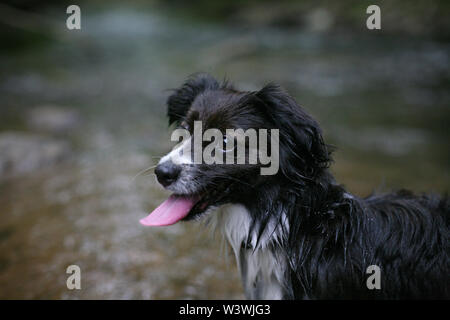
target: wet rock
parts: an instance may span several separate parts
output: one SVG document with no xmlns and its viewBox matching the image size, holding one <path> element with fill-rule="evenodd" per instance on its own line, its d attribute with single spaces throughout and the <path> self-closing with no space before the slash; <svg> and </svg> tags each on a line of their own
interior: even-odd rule
<svg viewBox="0 0 450 320">
<path fill-rule="evenodd" d="M 78 113 L 73 110 L 61 107 L 48 105 L 50 106 L 43 106 L 37 107 L 31 110 L 26 116 L 26 120 L 30 128 L 40 131 L 50 132 L 55 133 L 59 133 L 70 130 L 76 127 L 79 122 L 80 118 Z"/>
<path fill-rule="evenodd" d="M 0 179 L 7 178 L 31 172 L 53 165 L 67 157 L 70 152 L 70 146 L 65 142 L 35 134 L 31 134 L 19 132 L 5 132 L 0 134 Z"/>
</svg>

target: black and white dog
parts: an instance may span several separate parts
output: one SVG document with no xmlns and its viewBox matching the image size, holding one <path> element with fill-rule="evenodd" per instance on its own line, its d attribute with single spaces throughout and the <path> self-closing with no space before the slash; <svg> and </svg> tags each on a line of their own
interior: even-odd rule
<svg viewBox="0 0 450 320">
<path fill-rule="evenodd" d="M 155 171 L 158 181 L 174 194 L 141 222 L 145 225 L 169 225 L 181 220 L 197 219 L 204 216 L 217 228 L 221 230 L 235 253 L 247 298 L 259 299 L 450 299 L 449 220 L 450 199 L 434 195 L 415 195 L 407 191 L 361 198 L 350 194 L 335 181 L 328 168 L 332 160 L 330 148 L 324 143 L 319 125 L 284 91 L 276 85 L 268 85 L 256 92 L 240 92 L 227 83 L 220 83 L 208 74 L 199 74 L 192 77 L 171 95 L 167 100 L 169 122 L 192 132 L 195 121 L 201 121 L 203 128 L 279 129 L 279 171 L 273 175 L 260 175 L 260 164 L 195 164 L 191 157 L 180 151 L 181 145 L 162 158 Z M 368 267 L 375 265 L 380 269 L 380 287 L 370 290 L 367 285 Z"/>
</svg>

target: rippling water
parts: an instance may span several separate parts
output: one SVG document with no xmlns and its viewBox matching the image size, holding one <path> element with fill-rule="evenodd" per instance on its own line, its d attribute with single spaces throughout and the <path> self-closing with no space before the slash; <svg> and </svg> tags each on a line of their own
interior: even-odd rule
<svg viewBox="0 0 450 320">
<path fill-rule="evenodd" d="M 3 165 L 5 176 L 0 183 L 0 298 L 84 299 L 243 298 L 233 256 L 221 245 L 220 237 L 212 238 L 204 227 L 191 223 L 182 223 L 171 227 L 151 229 L 142 227 L 138 221 L 167 197 L 152 174 L 135 176 L 138 172 L 153 165 L 171 148 L 164 104 L 168 88 L 176 87 L 188 75 L 197 71 L 208 71 L 219 77 L 229 77 L 239 88 L 253 90 L 270 81 L 279 82 L 322 123 L 327 140 L 338 147 L 333 171 L 341 182 L 357 195 L 367 195 L 373 190 L 389 190 L 404 186 L 417 191 L 446 191 L 450 187 L 448 142 L 450 61 L 448 45 L 427 40 L 363 35 L 324 34 L 272 28 L 244 29 L 231 26 L 203 24 L 176 18 L 159 11 L 117 8 L 91 11 L 83 9 L 82 32 L 58 32 L 57 39 L 37 48 L 1 57 L 0 90 L 2 101 L 0 108 L 0 142 L 7 133 L 13 142 L 7 151 L 16 154 L 18 160 L 30 159 L 21 166 Z M 71 291 L 66 288 L 66 266 L 78 264 L 82 271 L 82 289 Z M 52 143 L 62 147 L 55 147 L 61 154 L 57 161 L 42 160 L 41 149 Z M 48 109 L 62 111 L 62 120 L 34 119 Z M 24 153 L 21 157 L 17 141 L 23 141 Z M 74 117 L 64 121 L 64 114 Z"/>
</svg>

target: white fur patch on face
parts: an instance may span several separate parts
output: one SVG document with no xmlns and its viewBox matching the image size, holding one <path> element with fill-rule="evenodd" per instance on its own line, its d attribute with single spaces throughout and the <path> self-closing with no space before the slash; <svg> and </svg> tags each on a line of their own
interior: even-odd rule
<svg viewBox="0 0 450 320">
<path fill-rule="evenodd" d="M 193 164 L 193 162 L 191 156 L 191 142 L 192 138 L 189 138 L 184 141 L 180 144 L 175 147 L 172 151 L 160 159 L 159 164 L 163 163 L 167 161 L 171 161 L 175 164 L 177 165 L 188 164 Z"/>
</svg>

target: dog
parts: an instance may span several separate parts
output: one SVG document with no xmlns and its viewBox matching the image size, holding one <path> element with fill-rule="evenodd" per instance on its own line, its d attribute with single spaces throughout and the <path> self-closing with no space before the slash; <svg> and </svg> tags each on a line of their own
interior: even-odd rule
<svg viewBox="0 0 450 320">
<path fill-rule="evenodd" d="M 208 74 L 195 74 L 171 94 L 167 101 L 169 123 L 192 133 L 195 122 L 201 122 L 204 128 L 217 128 L 223 132 L 226 128 L 257 129 L 279 129 L 279 171 L 274 175 L 260 175 L 261 164 L 216 164 L 194 163 L 191 156 L 181 151 L 185 144 L 177 147 L 161 159 L 155 170 L 158 181 L 174 194 L 148 216 L 141 220 L 141 224 L 154 226 L 169 225 L 182 220 L 205 220 L 223 233 L 235 254 L 246 297 L 250 299 L 446 299 L 450 298 L 449 227 L 449 197 L 432 194 L 415 195 L 407 190 L 361 198 L 351 194 L 336 182 L 330 171 L 332 148 L 325 143 L 318 123 L 286 92 L 279 85 L 269 84 L 258 91 L 248 92 L 239 91 L 226 81 L 220 82 Z M 378 284 L 370 286 L 371 270 L 378 271 Z"/>
</svg>

